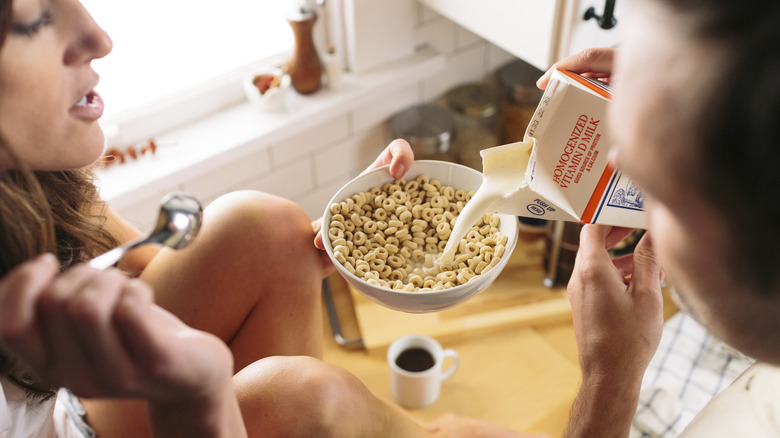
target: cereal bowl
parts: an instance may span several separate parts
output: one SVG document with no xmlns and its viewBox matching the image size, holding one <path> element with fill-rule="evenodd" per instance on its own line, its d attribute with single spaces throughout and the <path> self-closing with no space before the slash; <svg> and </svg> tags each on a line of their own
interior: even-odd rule
<svg viewBox="0 0 780 438">
<path fill-rule="evenodd" d="M 394 178 L 389 174 L 387 165 L 359 176 L 346 184 L 336 193 L 328 203 L 323 216 L 323 242 L 327 253 L 340 275 L 357 291 L 375 303 L 397 310 L 412 313 L 423 313 L 439 311 L 461 303 L 487 288 L 496 278 L 506 265 L 516 244 L 519 230 L 517 216 L 497 214 L 500 221 L 497 229 L 507 237 L 504 254 L 495 266 L 487 272 L 477 276 L 466 283 L 442 290 L 432 290 L 404 291 L 370 284 L 349 271 L 338 261 L 328 232 L 333 216 L 330 206 L 345 200 L 360 192 L 366 192 L 375 187 L 394 182 Z M 439 180 L 443 185 L 468 191 L 477 190 L 482 182 L 482 174 L 474 169 L 457 164 L 443 161 L 421 160 L 413 163 L 404 178 L 408 180 L 414 179 L 419 175 L 425 175 L 432 180 Z"/>
</svg>

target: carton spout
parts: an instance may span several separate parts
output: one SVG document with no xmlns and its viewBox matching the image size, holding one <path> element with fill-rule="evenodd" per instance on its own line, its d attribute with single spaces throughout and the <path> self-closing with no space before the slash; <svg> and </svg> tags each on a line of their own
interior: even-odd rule
<svg viewBox="0 0 780 438">
<path fill-rule="evenodd" d="M 483 183 L 479 191 L 480 195 L 479 199 L 489 205 L 484 209 L 492 212 L 527 217 L 563 220 L 576 220 L 576 218 L 558 208 L 554 207 L 552 203 L 530 189 L 528 182 L 530 171 L 529 167 L 537 140 L 532 137 L 526 137 L 524 141 L 490 148 L 480 151 L 483 161 Z"/>
<path fill-rule="evenodd" d="M 485 183 L 490 185 L 495 190 L 502 191 L 504 196 L 509 196 L 528 185 L 525 177 L 535 140 L 527 137 L 524 141 L 493 147 L 479 151 L 483 161 L 483 176 Z"/>
</svg>

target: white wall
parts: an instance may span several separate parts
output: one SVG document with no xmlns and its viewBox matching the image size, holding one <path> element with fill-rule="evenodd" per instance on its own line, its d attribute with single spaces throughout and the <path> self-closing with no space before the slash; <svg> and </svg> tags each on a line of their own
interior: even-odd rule
<svg viewBox="0 0 780 438">
<path fill-rule="evenodd" d="M 355 176 L 370 163 L 392 138 L 388 122 L 395 113 L 411 105 L 434 100 L 455 85 L 465 82 L 479 80 L 502 65 L 512 60 L 513 56 L 416 2 L 417 11 L 415 37 L 418 47 L 429 45 L 446 56 L 446 68 L 440 73 L 400 89 L 388 88 L 384 97 L 344 115 L 336 117 L 287 139 L 215 169 L 207 175 L 182 184 L 178 189 L 192 193 L 206 204 L 221 194 L 238 189 L 257 189 L 288 198 L 300 204 L 312 218 L 320 217 L 328 200 L 343 184 Z M 149 193 L 147 199 L 119 209 L 119 213 L 143 229 L 148 229 L 156 217 L 158 203 L 163 193 Z"/>
</svg>

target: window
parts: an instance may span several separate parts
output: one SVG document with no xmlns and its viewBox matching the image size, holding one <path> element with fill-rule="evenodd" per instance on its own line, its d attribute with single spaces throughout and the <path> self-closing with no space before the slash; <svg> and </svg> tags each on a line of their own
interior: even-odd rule
<svg viewBox="0 0 780 438">
<path fill-rule="evenodd" d="M 98 89 L 107 104 L 104 120 L 112 121 L 141 108 L 145 108 L 183 94 L 196 94 L 199 87 L 217 82 L 249 66 L 291 50 L 294 36 L 285 17 L 291 2 L 274 0 L 136 0 L 130 1 L 82 0 L 83 4 L 114 41 L 114 50 L 106 58 L 94 61 L 93 66 L 102 77 Z"/>
</svg>

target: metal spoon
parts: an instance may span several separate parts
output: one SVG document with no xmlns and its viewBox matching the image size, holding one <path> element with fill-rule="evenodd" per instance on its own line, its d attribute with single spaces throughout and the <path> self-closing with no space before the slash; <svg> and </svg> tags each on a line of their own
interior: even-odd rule
<svg viewBox="0 0 780 438">
<path fill-rule="evenodd" d="M 148 236 L 133 240 L 111 250 L 93 259 L 88 263 L 92 268 L 105 269 L 114 265 L 120 260 L 127 251 L 145 244 L 156 243 L 175 249 L 181 249 L 189 245 L 198 233 L 202 222 L 202 208 L 199 202 L 190 195 L 182 193 L 173 193 L 165 197 L 161 202 L 160 210 L 156 226 Z"/>
</svg>

